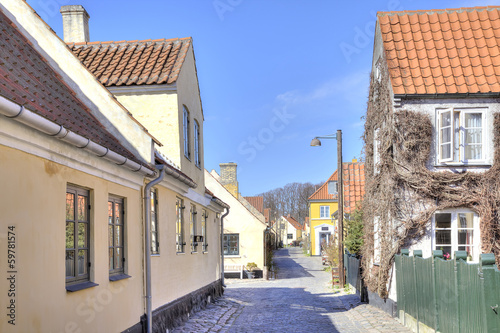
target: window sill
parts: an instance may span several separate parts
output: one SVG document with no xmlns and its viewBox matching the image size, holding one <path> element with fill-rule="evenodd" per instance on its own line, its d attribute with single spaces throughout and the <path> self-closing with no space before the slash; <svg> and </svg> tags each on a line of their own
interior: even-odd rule
<svg viewBox="0 0 500 333">
<path fill-rule="evenodd" d="M 115 275 L 109 276 L 109 281 L 117 281 L 129 278 L 131 278 L 132 277 L 126 274 L 117 274 L 119 275 Z"/>
<path fill-rule="evenodd" d="M 98 284 L 88 281 L 89 282 L 85 282 L 66 286 L 66 291 L 71 292 L 75 292 L 81 290 L 90 288 L 98 286 Z"/>
<path fill-rule="evenodd" d="M 493 165 L 486 163 L 450 163 L 442 162 L 444 163 L 439 163 L 434 165 L 434 167 L 439 168 L 444 168 L 455 167 L 459 168 L 472 167 L 490 167 Z"/>
<path fill-rule="evenodd" d="M 151 254 L 151 257 L 160 257 L 160 254 L 158 253 L 154 254 Z"/>
<path fill-rule="evenodd" d="M 185 255 L 185 252 L 176 252 L 176 255 Z"/>
<path fill-rule="evenodd" d="M 195 251 L 191 251 L 191 254 L 197 254 L 199 252 Z"/>
<path fill-rule="evenodd" d="M 201 253 L 205 254 L 208 254 L 208 251 L 204 251 Z"/>
<path fill-rule="evenodd" d="M 224 255 L 225 258 L 241 258 L 241 256 L 239 255 Z"/>
</svg>

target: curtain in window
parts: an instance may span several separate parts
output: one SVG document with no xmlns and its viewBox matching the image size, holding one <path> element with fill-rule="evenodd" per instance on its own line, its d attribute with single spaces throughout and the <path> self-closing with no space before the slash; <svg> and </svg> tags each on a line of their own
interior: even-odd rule
<svg viewBox="0 0 500 333">
<path fill-rule="evenodd" d="M 466 160 L 475 159 L 482 159 L 482 120 L 481 113 L 465 113 L 464 122 L 465 158 Z"/>
</svg>

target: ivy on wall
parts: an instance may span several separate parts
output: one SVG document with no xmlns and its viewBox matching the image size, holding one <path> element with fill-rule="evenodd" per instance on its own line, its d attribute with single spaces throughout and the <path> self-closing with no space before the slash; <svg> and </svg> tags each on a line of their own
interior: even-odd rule
<svg viewBox="0 0 500 333">
<path fill-rule="evenodd" d="M 433 132 L 432 122 L 428 115 L 405 109 L 394 111 L 387 67 L 377 80 L 372 75 L 368 101 L 364 135 L 365 153 L 366 192 L 363 204 L 364 244 L 362 251 L 363 256 L 362 263 L 365 281 L 370 291 L 376 292 L 382 297 L 387 297 L 391 282 L 390 278 L 395 255 L 405 248 L 420 240 L 431 229 L 431 218 L 436 210 L 459 207 L 468 208 L 476 212 L 480 218 L 481 245 L 483 253 L 495 253 L 498 264 L 500 257 L 500 136 L 500 114 L 494 114 L 495 150 L 493 166 L 484 173 L 472 172 L 430 171 L 426 165 L 430 157 Z M 378 162 L 374 166 L 374 153 L 376 149 L 379 157 Z M 374 251 L 375 242 L 378 249 Z"/>
</svg>

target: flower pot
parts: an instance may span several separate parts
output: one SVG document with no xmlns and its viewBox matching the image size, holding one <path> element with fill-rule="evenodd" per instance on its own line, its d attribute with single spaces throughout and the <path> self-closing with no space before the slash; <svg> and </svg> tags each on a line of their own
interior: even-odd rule
<svg viewBox="0 0 500 333">
<path fill-rule="evenodd" d="M 254 279 L 255 277 L 255 272 L 253 271 L 246 271 L 247 278 L 250 279 Z"/>
</svg>

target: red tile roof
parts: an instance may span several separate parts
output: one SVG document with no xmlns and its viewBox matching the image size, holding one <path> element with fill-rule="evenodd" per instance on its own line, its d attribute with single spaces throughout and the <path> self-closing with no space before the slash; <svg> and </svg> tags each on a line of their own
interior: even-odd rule
<svg viewBox="0 0 500 333">
<path fill-rule="evenodd" d="M 296 229 L 299 230 L 303 230 L 303 226 L 295 219 L 288 214 L 289 215 L 284 218 Z"/>
<path fill-rule="evenodd" d="M 329 194 L 328 191 L 328 182 L 333 181 L 337 181 L 337 170 L 336 170 L 325 183 L 318 188 L 308 199 L 309 200 L 335 200 L 336 202 L 338 195 L 336 194 Z"/>
<path fill-rule="evenodd" d="M 344 213 L 352 213 L 356 207 L 356 203 L 362 200 L 365 193 L 365 176 L 364 163 L 355 161 L 349 162 L 343 162 L 343 177 L 344 199 L 343 197 L 344 205 Z M 337 169 L 328 180 L 314 193 L 309 198 L 309 200 L 338 200 L 338 195 L 328 194 L 328 181 L 337 181 Z"/>
<path fill-rule="evenodd" d="M 256 196 L 252 197 L 244 197 L 247 201 L 261 213 L 264 214 L 263 201 L 263 197 L 261 196 Z"/>
<path fill-rule="evenodd" d="M 364 163 L 352 162 L 343 163 L 343 175 L 344 199 L 343 197 L 344 205 L 344 213 L 349 214 L 353 212 L 356 207 L 356 203 L 361 201 L 365 193 L 365 176 Z"/>
<path fill-rule="evenodd" d="M 264 211 L 265 222 L 268 223 L 269 223 L 270 217 L 270 208 L 265 208 Z"/>
<path fill-rule="evenodd" d="M 192 43 L 192 38 L 182 38 L 180 39 L 167 39 L 132 41 L 89 42 L 75 43 L 69 43 L 68 45 L 72 51 L 80 60 L 98 79 L 105 87 L 114 86 L 145 85 L 156 84 L 170 84 L 176 82 L 189 48 Z"/>
<path fill-rule="evenodd" d="M 378 23 L 380 28 L 394 94 L 440 94 L 500 92 L 500 7 L 491 7 L 467 8 L 424 11 L 378 12 Z"/>
<path fill-rule="evenodd" d="M 89 109 L 76 97 L 76 93 L 67 85 L 59 73 L 54 70 L 43 56 L 33 48 L 31 42 L 18 30 L 13 22 L 0 10 L 0 62 L 0 95 L 23 106 L 41 116 L 105 147 L 121 155 L 138 163 L 145 165 L 129 151 L 94 117 Z"/>
</svg>

